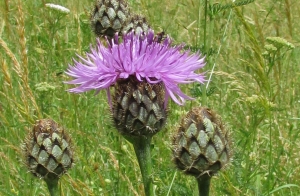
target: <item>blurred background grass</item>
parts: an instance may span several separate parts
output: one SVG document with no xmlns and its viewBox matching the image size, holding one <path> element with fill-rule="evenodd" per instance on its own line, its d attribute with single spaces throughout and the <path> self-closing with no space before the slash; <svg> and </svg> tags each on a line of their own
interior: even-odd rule
<svg viewBox="0 0 300 196">
<path fill-rule="evenodd" d="M 212 79 L 207 88 L 208 94 L 207 105 L 221 115 L 232 132 L 235 156 L 230 167 L 212 180 L 211 195 L 299 195 L 300 169 L 300 138 L 299 134 L 300 118 L 300 58 L 299 42 L 300 38 L 300 8 L 298 0 L 255 1 L 243 6 L 232 7 L 231 1 L 181 0 L 128 0 L 132 9 L 146 16 L 150 24 L 157 32 L 164 31 L 173 38 L 176 45 L 183 42 L 192 50 L 199 50 L 206 55 L 207 63 L 203 71 L 207 71 L 207 80 L 213 69 Z M 138 165 L 132 146 L 122 138 L 112 126 L 105 91 L 96 96 L 91 92 L 78 95 L 65 92 L 70 87 L 62 83 L 68 79 L 64 72 L 76 54 L 84 54 L 95 41 L 95 37 L 90 30 L 88 12 L 95 2 L 88 0 L 76 1 L 66 0 L 40 1 L 36 0 L 14 1 L 5 0 L 0 2 L 0 84 L 0 195 L 48 195 L 45 183 L 29 174 L 22 163 L 20 145 L 35 121 L 40 118 L 52 118 L 64 127 L 72 136 L 76 149 L 77 158 L 76 165 L 60 181 L 63 195 L 143 195 L 142 181 Z M 202 104 L 201 93 L 205 89 L 194 84 L 183 90 L 189 94 L 193 94 L 196 100 L 180 107 L 170 101 L 170 112 L 167 126 L 154 137 L 152 150 L 156 195 L 198 195 L 196 180 L 176 171 L 171 161 L 170 138 L 181 118 L 190 108 Z M 52 3 L 64 6 L 70 10 L 70 14 L 64 15 L 45 7 L 45 3 Z M 267 37 L 280 37 L 286 39 L 281 42 L 268 41 Z M 270 48 L 272 42 L 275 49 Z M 294 49 L 288 43 L 294 44 Z"/>
</svg>

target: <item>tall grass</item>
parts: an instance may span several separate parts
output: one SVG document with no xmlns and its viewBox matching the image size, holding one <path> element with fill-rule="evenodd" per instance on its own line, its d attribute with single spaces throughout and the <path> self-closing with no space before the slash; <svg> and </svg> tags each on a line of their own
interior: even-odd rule
<svg viewBox="0 0 300 196">
<path fill-rule="evenodd" d="M 137 1 L 129 0 L 130 6 L 137 12 L 144 13 L 156 31 L 164 31 L 174 39 L 174 45 L 183 42 L 193 50 L 201 50 L 207 57 L 206 73 L 207 79 L 214 66 L 214 71 L 207 89 L 210 93 L 205 102 L 210 107 L 219 113 L 231 129 L 234 142 L 234 158 L 230 167 L 212 180 L 211 195 L 299 195 L 300 170 L 299 161 L 300 137 L 299 133 L 300 121 L 300 61 L 299 57 L 300 13 L 298 0 L 255 1 L 246 5 L 235 7 L 230 1 L 180 0 L 143 0 Z M 0 195 L 47 195 L 46 184 L 28 174 L 22 162 L 20 144 L 34 121 L 40 118 L 52 118 L 64 126 L 72 136 L 76 147 L 77 160 L 75 166 L 60 180 L 63 195 L 143 195 L 142 180 L 132 146 L 122 138 L 112 126 L 105 92 L 94 97 L 94 91 L 78 95 L 65 92 L 69 87 L 62 83 L 68 79 L 63 72 L 77 55 L 89 50 L 90 44 L 95 44 L 95 38 L 89 27 L 89 19 L 86 12 L 93 5 L 93 1 L 56 0 L 52 2 L 69 8 L 71 12 L 67 15 L 61 15 L 45 7 L 45 1 L 11 1 L 5 0 L 0 2 L 0 122 Z M 181 116 L 193 106 L 203 104 L 203 99 L 197 85 L 185 89 L 187 93 L 195 92 L 196 100 L 188 103 L 182 108 L 170 102 L 170 112 L 167 126 L 154 138 L 152 152 L 154 169 L 153 177 L 156 195 L 198 195 L 195 180 L 177 171 L 171 161 L 170 136 L 178 124 Z M 267 53 L 268 37 L 280 37 L 296 46 L 292 49 L 286 45 L 278 45 L 276 49 Z"/>
</svg>

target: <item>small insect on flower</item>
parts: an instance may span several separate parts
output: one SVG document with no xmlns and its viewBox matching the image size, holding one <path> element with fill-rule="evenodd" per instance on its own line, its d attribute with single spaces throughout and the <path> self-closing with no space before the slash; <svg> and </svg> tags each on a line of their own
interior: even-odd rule
<svg viewBox="0 0 300 196">
<path fill-rule="evenodd" d="M 166 38 L 165 32 L 163 31 L 161 32 L 156 34 L 155 38 L 154 36 L 154 41 L 160 43 Z"/>
</svg>

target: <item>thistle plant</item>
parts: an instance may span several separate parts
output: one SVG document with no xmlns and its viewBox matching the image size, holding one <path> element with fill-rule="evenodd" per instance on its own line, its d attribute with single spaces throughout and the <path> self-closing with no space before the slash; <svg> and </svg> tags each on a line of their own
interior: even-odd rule
<svg viewBox="0 0 300 196">
<path fill-rule="evenodd" d="M 110 39 L 114 37 L 115 33 L 119 33 L 119 35 L 130 32 L 134 29 L 134 32 L 139 34 L 143 32 L 147 32 L 150 27 L 145 17 L 137 14 L 132 14 L 126 1 L 124 0 L 97 0 L 90 14 L 90 19 L 92 31 L 99 37 L 103 37 L 105 36 Z"/>
<path fill-rule="evenodd" d="M 71 168 L 74 163 L 74 153 L 71 140 L 65 131 L 57 123 L 50 119 L 43 119 L 37 121 L 32 130 L 27 137 L 24 142 L 22 147 L 23 149 L 25 163 L 27 166 L 29 171 L 36 177 L 41 178 L 45 181 L 47 185 L 51 196 L 55 196 L 60 195 L 58 188 L 58 182 L 59 178 Z"/>
<path fill-rule="evenodd" d="M 90 18 L 91 24 L 92 29 L 95 34 L 100 37 L 103 36 L 107 36 L 111 38 L 113 37 L 116 32 L 122 32 L 123 27 L 127 24 L 128 18 L 130 15 L 128 6 L 126 1 L 122 0 L 97 0 L 95 3 L 94 7 L 90 14 Z"/>
<path fill-rule="evenodd" d="M 134 30 L 134 32 L 139 34 L 143 32 L 147 32 L 150 28 L 150 26 L 147 21 L 145 17 L 141 15 L 135 14 L 130 17 L 128 22 L 125 27 L 124 26 L 123 32 L 129 32 L 133 30 Z"/>
<path fill-rule="evenodd" d="M 173 154 L 173 160 L 178 169 L 182 170 L 186 174 L 194 176 L 198 182 L 199 196 L 208 196 L 209 194 L 210 181 L 212 176 L 216 174 L 220 170 L 230 163 L 232 155 L 230 135 L 228 131 L 222 123 L 219 117 L 210 109 L 201 107 L 194 108 L 183 118 L 179 128 L 173 137 L 173 146 L 172 150 Z"/>
<path fill-rule="evenodd" d="M 194 72 L 205 65 L 204 60 L 199 53 L 192 54 L 188 51 L 182 51 L 183 46 L 171 46 L 171 41 L 168 37 L 161 43 L 156 42 L 154 33 L 151 29 L 146 33 L 136 34 L 132 32 L 123 35 L 121 40 L 117 34 L 113 40 L 107 40 L 107 48 L 98 40 L 96 48 L 91 48 L 91 52 L 86 54 L 86 58 L 80 57 L 80 61 L 75 61 L 75 66 L 70 65 L 66 73 L 75 79 L 65 83 L 79 85 L 69 91 L 75 93 L 80 93 L 94 89 L 98 92 L 101 90 L 106 90 L 114 124 L 116 128 L 127 140 L 133 144 L 139 163 L 143 179 L 144 187 L 146 195 L 153 195 L 153 189 L 151 177 L 151 165 L 150 146 L 152 137 L 161 130 L 166 121 L 167 116 L 168 100 L 170 98 L 177 104 L 182 105 L 187 100 L 193 99 L 182 92 L 178 85 L 195 82 L 204 83 L 204 76 Z M 110 89 L 114 88 L 112 96 Z"/>
</svg>

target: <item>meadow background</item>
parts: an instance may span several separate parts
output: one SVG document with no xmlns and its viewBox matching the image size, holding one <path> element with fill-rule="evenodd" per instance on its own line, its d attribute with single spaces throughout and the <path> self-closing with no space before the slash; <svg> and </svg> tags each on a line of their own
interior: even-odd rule
<svg viewBox="0 0 300 196">
<path fill-rule="evenodd" d="M 230 0 L 137 0 L 128 0 L 133 10 L 146 16 L 150 24 L 157 32 L 164 31 L 174 39 L 174 44 L 184 43 L 194 51 L 199 50 L 207 57 L 207 64 L 202 71 L 206 71 L 207 80 L 213 71 L 212 77 L 207 89 L 208 98 L 204 101 L 201 96 L 206 86 L 191 85 L 185 88 L 185 92 L 197 98 L 193 101 L 187 102 L 185 106 L 181 107 L 170 101 L 170 111 L 166 127 L 153 138 L 152 156 L 153 160 L 153 173 L 156 195 L 190 196 L 198 194 L 196 180 L 176 170 L 171 161 L 170 139 L 182 116 L 193 107 L 204 104 L 216 111 L 231 130 L 234 143 L 234 157 L 231 165 L 211 180 L 211 195 L 258 195 L 300 195 L 300 47 L 300 4 L 298 0 L 282 0 L 248 1 L 248 5 L 233 7 Z M 133 147 L 119 135 L 112 125 L 105 91 L 96 96 L 91 92 L 80 94 L 70 94 L 66 90 L 71 87 L 62 82 L 70 79 L 63 73 L 73 58 L 77 59 L 76 54 L 82 55 L 89 50 L 90 44 L 95 45 L 95 37 L 90 29 L 88 12 L 95 2 L 91 0 L 50 0 L 2 0 L 0 4 L 0 177 L 0 195 L 6 196 L 25 195 L 49 195 L 44 182 L 32 176 L 23 164 L 20 146 L 36 119 L 51 118 L 63 126 L 71 134 L 76 150 L 76 164 L 60 181 L 62 195 L 104 196 L 119 195 L 137 196 L 143 194 L 142 180 Z M 52 3 L 64 6 L 70 10 L 69 14 L 61 14 L 46 7 L 44 3 Z M 273 42 L 269 37 L 280 37 L 286 39 Z M 236 0 L 236 3 L 247 3 L 246 1 Z"/>
</svg>

